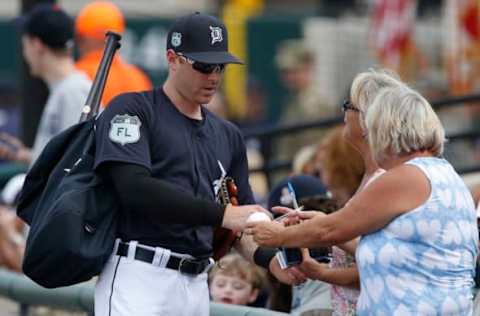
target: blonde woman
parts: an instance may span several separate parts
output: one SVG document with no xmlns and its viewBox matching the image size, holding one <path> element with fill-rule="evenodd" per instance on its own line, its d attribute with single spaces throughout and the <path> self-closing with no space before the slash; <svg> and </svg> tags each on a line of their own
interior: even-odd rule
<svg viewBox="0 0 480 316">
<path fill-rule="evenodd" d="M 322 178 L 332 192 L 332 196 L 337 198 L 342 206 L 350 199 L 355 192 L 359 192 L 366 186 L 386 170 L 381 169 L 373 158 L 366 136 L 367 132 L 363 122 L 366 111 L 380 91 L 385 88 L 403 86 L 402 82 L 397 79 L 395 75 L 384 70 L 377 71 L 370 70 L 359 74 L 353 80 L 350 93 L 350 100 L 344 102 L 342 106 L 345 124 L 342 130 L 334 132 L 330 137 L 326 137 L 323 149 L 322 172 Z M 331 293 L 331 299 L 333 311 L 333 316 L 350 316 L 355 315 L 357 301 L 360 293 L 357 289 L 360 283 L 358 271 L 353 257 L 356 249 L 356 240 L 332 248 L 332 260 L 329 266 L 318 263 L 307 255 L 300 267 L 309 278 L 321 280 L 332 284 Z M 346 193 L 343 200 L 341 192 Z M 361 169 L 357 166 L 361 163 Z"/>
<path fill-rule="evenodd" d="M 278 223 L 250 223 L 246 230 L 260 245 L 295 247 L 314 247 L 338 244 L 361 236 L 356 254 L 361 284 L 361 292 L 357 307 L 357 315 L 370 315 L 374 310 L 378 315 L 471 315 L 473 278 L 477 252 L 478 234 L 473 199 L 464 182 L 442 155 L 445 140 L 443 127 L 429 103 L 418 93 L 406 87 L 396 87 L 382 90 L 367 111 L 365 117 L 365 125 L 374 160 L 387 171 L 351 199 L 343 209 L 326 216 L 316 216 L 309 212 L 309 219 L 297 225 L 286 227 Z"/>
</svg>

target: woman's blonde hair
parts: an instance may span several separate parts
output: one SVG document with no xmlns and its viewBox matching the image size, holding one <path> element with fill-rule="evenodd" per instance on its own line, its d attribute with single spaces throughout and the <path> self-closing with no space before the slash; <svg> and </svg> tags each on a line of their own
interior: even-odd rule
<svg viewBox="0 0 480 316">
<path fill-rule="evenodd" d="M 357 74 L 352 83 L 350 91 L 350 102 L 360 110 L 360 123 L 363 129 L 365 129 L 364 115 L 378 93 L 382 89 L 392 87 L 396 87 L 404 85 L 399 78 L 397 74 L 392 71 L 385 69 L 381 69 L 377 70 L 373 69 L 369 69 L 368 71 Z"/>
<path fill-rule="evenodd" d="M 391 88 L 387 88 L 381 91 L 374 100 L 372 105 L 367 110 L 365 122 L 368 131 L 369 143 L 373 154 L 376 160 L 380 161 L 385 158 L 392 155 L 396 156 L 413 152 L 427 150 L 436 156 L 441 156 L 443 152 L 445 137 L 445 131 L 438 117 L 427 100 L 417 92 L 405 86 Z"/>
</svg>

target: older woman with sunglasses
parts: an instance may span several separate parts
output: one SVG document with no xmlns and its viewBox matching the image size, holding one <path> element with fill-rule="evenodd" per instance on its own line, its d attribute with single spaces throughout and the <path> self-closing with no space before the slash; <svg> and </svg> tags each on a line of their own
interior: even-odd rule
<svg viewBox="0 0 480 316">
<path fill-rule="evenodd" d="M 345 123 L 343 130 L 343 137 L 346 142 L 345 146 L 352 146 L 362 157 L 365 170 L 362 181 L 356 191 L 359 192 L 386 170 L 381 169 L 373 158 L 366 137 L 366 130 L 363 123 L 363 116 L 376 95 L 384 88 L 400 86 L 404 84 L 391 74 L 384 70 L 378 71 L 370 70 L 359 74 L 353 80 L 350 93 L 350 100 L 345 101 L 342 105 Z M 306 256 L 300 267 L 309 278 L 318 279 L 332 284 L 331 293 L 331 299 L 333 311 L 333 316 L 348 316 L 355 315 L 357 301 L 360 293 L 356 287 L 359 283 L 359 274 L 353 256 L 355 252 L 357 240 L 332 247 L 332 261 L 328 266 L 320 263 Z M 343 165 L 347 166 L 346 162 L 338 161 L 339 157 L 334 156 L 337 152 L 336 145 L 331 144 L 332 148 L 326 147 L 324 151 L 326 156 L 332 156 L 330 162 L 337 159 L 335 164 L 324 162 L 322 174 L 333 180 L 339 177 L 342 172 L 338 170 Z M 333 190 L 339 184 L 325 182 Z M 353 195 L 348 194 L 348 200 Z M 340 204 L 344 206 L 345 201 Z"/>
<path fill-rule="evenodd" d="M 353 197 L 344 208 L 328 216 L 313 216 L 297 225 L 286 227 L 278 223 L 251 223 L 246 230 L 260 245 L 294 247 L 313 247 L 335 245 L 361 236 L 356 253 L 358 268 L 360 272 L 361 292 L 357 308 L 358 315 L 371 315 L 373 311 L 382 315 L 472 315 L 472 288 L 478 237 L 473 200 L 466 186 L 454 169 L 442 156 L 445 137 L 442 125 L 428 102 L 418 93 L 406 87 L 383 89 L 366 112 L 364 121 L 373 157 L 386 172 Z"/>
<path fill-rule="evenodd" d="M 363 123 L 363 116 L 376 95 L 384 88 L 400 86 L 404 84 L 397 79 L 395 75 L 384 70 L 377 71 L 372 69 L 357 75 L 353 81 L 350 93 L 350 100 L 343 102 L 342 109 L 345 115 L 345 125 L 343 129 L 343 139 L 348 142 L 344 146 L 351 146 L 361 154 L 365 170 L 363 177 L 359 186 L 355 188 L 357 194 L 377 177 L 385 171 L 378 166 L 371 153 L 366 136 L 366 130 Z M 304 252 L 305 256 L 300 268 L 309 278 L 331 283 L 331 299 L 333 311 L 333 316 L 348 316 L 355 315 L 356 306 L 359 294 L 357 287 L 360 282 L 358 270 L 353 256 L 356 249 L 357 239 L 332 247 L 332 260 L 329 265 L 319 263 L 308 256 L 308 252 Z M 323 149 L 326 160 L 322 164 L 322 173 L 325 177 L 325 182 L 332 191 L 332 194 L 337 195 L 337 199 L 343 197 L 333 192 L 351 192 L 346 194 L 347 199 L 351 199 L 353 191 L 338 187 L 339 184 L 344 183 L 345 177 L 341 175 L 347 171 L 343 167 L 348 165 L 341 159 L 349 159 L 345 157 L 338 157 L 338 139 Z M 346 201 L 340 201 L 342 207 Z M 289 210 L 281 209 L 285 212 Z"/>
</svg>

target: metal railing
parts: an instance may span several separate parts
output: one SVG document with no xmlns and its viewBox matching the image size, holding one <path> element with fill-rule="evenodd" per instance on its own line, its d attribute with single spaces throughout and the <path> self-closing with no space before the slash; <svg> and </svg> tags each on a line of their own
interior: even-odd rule
<svg viewBox="0 0 480 316">
<path fill-rule="evenodd" d="M 342 123 L 344 119 L 343 116 L 337 116 L 306 123 L 304 122 L 279 126 L 273 125 L 256 128 L 243 129 L 244 138 L 249 139 L 256 138 L 263 144 L 270 143 L 274 139 L 287 135 L 297 134 L 312 129 L 325 129 L 330 128 Z M 289 170 L 292 164 L 292 160 L 277 160 L 270 157 L 266 156 L 264 165 L 258 168 L 250 169 L 250 173 L 265 173 L 270 184 L 272 174 L 279 171 Z M 456 97 L 450 97 L 435 101 L 431 103 L 435 110 L 452 107 L 464 106 L 464 103 L 476 103 L 480 104 L 480 94 L 473 94 Z M 478 129 L 472 129 L 454 133 L 447 135 L 447 139 L 451 142 L 462 140 L 471 140 L 476 138 L 480 138 L 480 125 Z M 472 166 L 457 168 L 457 171 L 462 174 L 464 173 L 480 171 L 480 164 Z"/>
<path fill-rule="evenodd" d="M 93 316 L 94 286 L 94 282 L 88 282 L 66 287 L 54 289 L 47 289 L 38 285 L 23 275 L 2 269 L 0 269 L 0 295 L 15 301 L 20 304 L 33 306 L 37 305 L 73 311 L 83 311 Z M 284 316 L 288 314 L 273 311 L 261 308 L 256 308 L 244 306 L 231 305 L 211 303 L 210 312 L 210 316 Z"/>
</svg>

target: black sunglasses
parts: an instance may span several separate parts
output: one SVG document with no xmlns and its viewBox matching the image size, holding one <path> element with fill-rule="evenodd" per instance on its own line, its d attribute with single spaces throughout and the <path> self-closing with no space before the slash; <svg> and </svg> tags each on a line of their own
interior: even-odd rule
<svg viewBox="0 0 480 316">
<path fill-rule="evenodd" d="M 192 68 L 199 72 L 203 74 L 210 74 L 214 72 L 221 73 L 225 70 L 225 64 L 212 64 L 195 61 L 187 57 L 180 53 L 175 53 L 179 56 L 185 59 L 188 63 L 192 65 Z"/>
<path fill-rule="evenodd" d="M 357 112 L 361 112 L 361 110 L 356 107 L 352 104 L 350 100 L 345 100 L 342 104 L 342 111 L 345 112 L 349 110 Z"/>
</svg>

